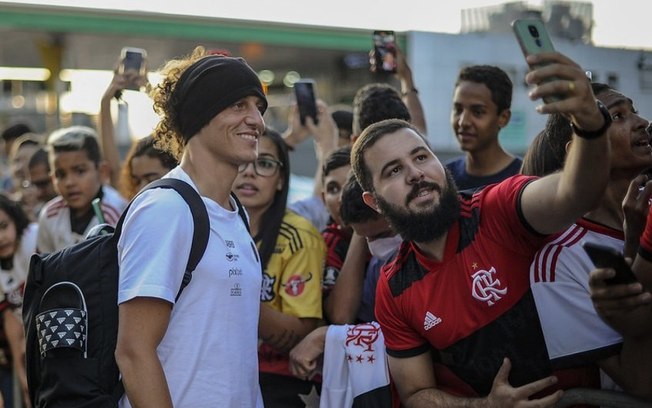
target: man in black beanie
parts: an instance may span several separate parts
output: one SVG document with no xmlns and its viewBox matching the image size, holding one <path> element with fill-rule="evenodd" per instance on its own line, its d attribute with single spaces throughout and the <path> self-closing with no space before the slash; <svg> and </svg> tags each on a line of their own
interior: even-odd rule
<svg viewBox="0 0 652 408">
<path fill-rule="evenodd" d="M 163 82 L 153 91 L 154 107 L 162 118 L 154 134 L 159 146 L 173 153 L 181 164 L 165 176 L 184 180 L 199 192 L 208 211 L 210 222 L 210 235 L 205 253 L 180 297 L 176 300 L 190 250 L 193 232 L 192 215 L 186 203 L 173 189 L 150 189 L 137 197 L 128 211 L 118 245 L 120 270 L 119 295 L 119 324 L 116 357 L 126 392 L 119 407 L 262 407 L 258 378 L 257 339 L 262 274 L 257 250 L 230 192 L 239 167 L 255 160 L 258 153 L 258 141 L 264 129 L 263 117 L 267 104 L 260 80 L 243 59 L 210 55 L 199 46 L 189 58 L 169 61 L 163 70 Z"/>
</svg>

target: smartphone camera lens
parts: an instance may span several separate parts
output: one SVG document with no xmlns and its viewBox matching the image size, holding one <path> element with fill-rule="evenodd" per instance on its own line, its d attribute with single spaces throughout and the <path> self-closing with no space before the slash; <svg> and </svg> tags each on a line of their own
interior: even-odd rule
<svg viewBox="0 0 652 408">
<path fill-rule="evenodd" d="M 533 37 L 537 38 L 539 37 L 539 33 L 537 29 L 534 25 L 529 25 L 528 28 L 530 33 Z"/>
</svg>

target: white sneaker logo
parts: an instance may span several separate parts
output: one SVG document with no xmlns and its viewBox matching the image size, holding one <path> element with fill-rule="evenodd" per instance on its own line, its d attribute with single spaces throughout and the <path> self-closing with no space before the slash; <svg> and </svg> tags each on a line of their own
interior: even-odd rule
<svg viewBox="0 0 652 408">
<path fill-rule="evenodd" d="M 425 316 L 424 324 L 424 328 L 427 332 L 429 330 L 438 324 L 442 322 L 442 319 L 436 316 L 430 312 L 428 311 Z"/>
</svg>

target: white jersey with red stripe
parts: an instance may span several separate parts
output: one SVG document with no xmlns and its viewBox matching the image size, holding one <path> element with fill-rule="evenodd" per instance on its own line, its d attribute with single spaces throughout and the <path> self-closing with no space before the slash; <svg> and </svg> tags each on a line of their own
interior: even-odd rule
<svg viewBox="0 0 652 408">
<path fill-rule="evenodd" d="M 550 359 L 554 367 L 570 367 L 597 361 L 618 353 L 622 340 L 622 336 L 605 323 L 597 314 L 590 299 L 589 282 L 589 273 L 596 268 L 581 246 L 584 241 L 595 242 L 622 251 L 624 244 L 623 233 L 582 219 L 562 233 L 555 239 L 543 247 L 536 255 L 530 269 L 531 286 Z"/>
<path fill-rule="evenodd" d="M 41 253 L 51 253 L 77 243 L 84 239 L 90 229 L 99 224 L 97 217 L 93 216 L 82 235 L 72 231 L 70 213 L 70 209 L 67 203 L 60 195 L 46 203 L 40 214 L 38 222 L 39 226 L 37 245 L 37 250 Z M 106 222 L 114 227 L 126 206 L 128 202 L 113 188 L 103 184 L 102 191 L 101 209 Z"/>
</svg>

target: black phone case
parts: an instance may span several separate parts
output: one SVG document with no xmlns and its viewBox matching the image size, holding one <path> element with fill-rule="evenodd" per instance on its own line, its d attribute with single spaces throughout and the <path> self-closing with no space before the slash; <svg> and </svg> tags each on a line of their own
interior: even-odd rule
<svg viewBox="0 0 652 408">
<path fill-rule="evenodd" d="M 310 82 L 305 82 L 299 81 L 294 84 L 295 93 L 297 104 L 299 111 L 301 124 L 305 126 L 305 121 L 306 117 L 311 117 L 314 123 L 318 124 L 316 101 L 314 90 L 314 83 Z"/>
<path fill-rule="evenodd" d="M 616 271 L 616 275 L 612 278 L 604 280 L 608 285 L 625 284 L 637 282 L 637 279 L 621 253 L 612 248 L 589 242 L 587 242 L 582 245 L 596 267 L 601 268 L 612 268 Z"/>
</svg>

